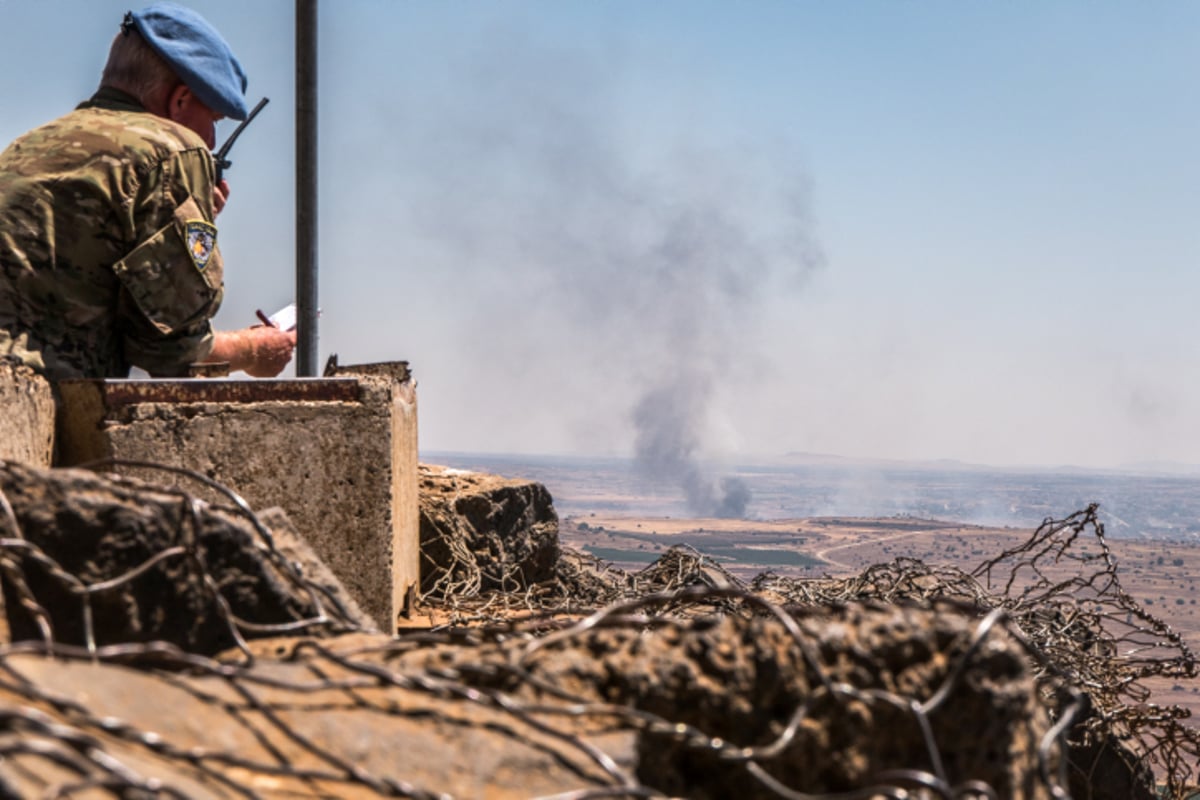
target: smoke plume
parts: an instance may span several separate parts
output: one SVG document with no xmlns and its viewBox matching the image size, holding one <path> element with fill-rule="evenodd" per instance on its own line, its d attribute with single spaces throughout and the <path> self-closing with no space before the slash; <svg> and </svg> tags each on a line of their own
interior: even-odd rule
<svg viewBox="0 0 1200 800">
<path fill-rule="evenodd" d="M 706 517 L 739 518 L 745 516 L 751 495 L 748 486 L 738 478 L 728 477 L 716 482 L 701 469 L 701 447 L 702 415 L 706 412 L 710 396 L 709 389 L 703 381 L 676 375 L 674 379 L 644 391 L 634 407 L 632 417 L 635 432 L 634 445 L 638 470 L 646 479 L 676 485 L 682 489 L 689 512 Z"/>
<path fill-rule="evenodd" d="M 682 119 L 670 134 L 649 135 L 638 115 L 648 109 L 622 102 L 637 65 L 507 41 L 504 48 L 485 47 L 459 67 L 453 85 L 471 87 L 466 96 L 432 99 L 420 108 L 422 123 L 404 118 L 402 146 L 421 152 L 404 181 L 415 238 L 425 242 L 428 265 L 448 271 L 445 289 L 464 310 L 474 347 L 486 341 L 486 352 L 460 366 L 478 386 L 508 387 L 487 393 L 490 409 L 505 407 L 506 424 L 518 426 L 530 418 L 578 434 L 586 449 L 601 439 L 631 444 L 640 477 L 656 485 L 676 485 L 694 515 L 740 517 L 748 512 L 750 488 L 735 478 L 720 479 L 704 465 L 724 453 L 712 445 L 714 429 L 734 429 L 717 401 L 722 390 L 757 391 L 764 378 L 752 342 L 767 297 L 793 291 L 822 258 L 811 234 L 807 177 L 787 148 L 706 140 Z M 521 392 L 517 380 L 547 388 L 538 393 Z M 625 430 L 612 430 L 612 420 L 624 420 Z"/>
</svg>

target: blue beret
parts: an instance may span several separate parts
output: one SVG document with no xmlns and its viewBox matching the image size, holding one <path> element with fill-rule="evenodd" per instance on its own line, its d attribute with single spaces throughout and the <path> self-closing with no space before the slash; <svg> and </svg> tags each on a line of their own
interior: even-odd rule
<svg viewBox="0 0 1200 800">
<path fill-rule="evenodd" d="M 150 46 L 166 61 L 180 79 L 205 105 L 223 116 L 243 121 L 248 115 L 245 93 L 247 78 L 241 65 L 220 33 L 195 11 L 172 3 L 154 4 L 127 16 Z"/>
</svg>

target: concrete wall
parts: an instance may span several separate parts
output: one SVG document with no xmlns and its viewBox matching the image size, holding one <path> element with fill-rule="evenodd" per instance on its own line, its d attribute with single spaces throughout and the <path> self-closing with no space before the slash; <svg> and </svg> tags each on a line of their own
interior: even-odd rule
<svg viewBox="0 0 1200 800">
<path fill-rule="evenodd" d="M 393 463 L 406 465 L 404 470 L 392 469 L 392 518 L 403 518 L 414 526 L 411 532 L 393 538 L 393 561 L 405 565 L 405 571 L 393 571 L 392 602 L 396 611 L 407 616 L 416 602 L 420 588 L 420 546 L 419 523 L 420 510 L 418 460 L 418 438 L 416 386 L 406 362 L 389 362 L 339 367 L 333 362 L 326 368 L 326 377 L 355 377 L 361 381 L 385 383 L 391 387 L 391 455 Z M 395 623 L 396 614 L 391 617 Z"/>
<path fill-rule="evenodd" d="M 415 387 L 404 364 L 385 371 L 325 379 L 262 381 L 203 380 L 151 381 L 65 381 L 59 386 L 62 397 L 59 426 L 60 464 L 73 465 L 106 458 L 149 462 L 193 470 L 236 490 L 254 509 L 281 506 L 308 543 L 385 633 L 394 631 L 398 615 L 419 585 L 419 553 Z M 154 470 L 120 468 L 156 482 L 177 483 L 215 502 L 229 502 L 193 479 Z"/>
<path fill-rule="evenodd" d="M 40 467 L 51 467 L 54 447 L 54 402 L 50 384 L 32 369 L 16 362 L 0 359 L 0 460 L 14 461 Z"/>
</svg>

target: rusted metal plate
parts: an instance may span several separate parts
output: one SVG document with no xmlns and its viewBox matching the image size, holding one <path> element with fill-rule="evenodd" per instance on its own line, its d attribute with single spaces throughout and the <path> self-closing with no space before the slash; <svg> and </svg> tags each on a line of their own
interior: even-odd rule
<svg viewBox="0 0 1200 800">
<path fill-rule="evenodd" d="M 390 378 L 397 383 L 405 383 L 413 381 L 409 361 L 392 361 L 340 366 L 336 354 L 332 354 L 326 364 L 324 372 L 325 377 L 361 375 L 381 376 Z"/>
<path fill-rule="evenodd" d="M 189 379 L 107 380 L 95 381 L 104 404 L 109 408 L 146 403 L 246 403 L 271 402 L 361 402 L 361 387 L 355 378 L 320 378 L 316 379 L 255 380 Z"/>
</svg>

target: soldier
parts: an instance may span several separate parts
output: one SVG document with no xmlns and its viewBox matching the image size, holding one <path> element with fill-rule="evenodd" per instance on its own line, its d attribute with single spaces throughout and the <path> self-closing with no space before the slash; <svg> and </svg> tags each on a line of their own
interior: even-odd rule
<svg viewBox="0 0 1200 800">
<path fill-rule="evenodd" d="M 98 91 L 74 111 L 20 137 L 0 154 L 0 357 L 16 357 L 52 379 L 126 377 L 134 364 L 157 376 L 182 376 L 196 362 L 229 362 L 230 368 L 261 377 L 275 376 L 289 363 L 296 335 L 267 325 L 214 334 L 210 321 L 223 299 L 223 268 L 214 221 L 230 193 L 226 180 L 217 185 L 211 150 L 215 143 L 215 122 L 225 117 L 246 119 L 245 72 L 220 34 L 196 12 L 167 2 L 127 14 L 112 44 Z"/>
</svg>

